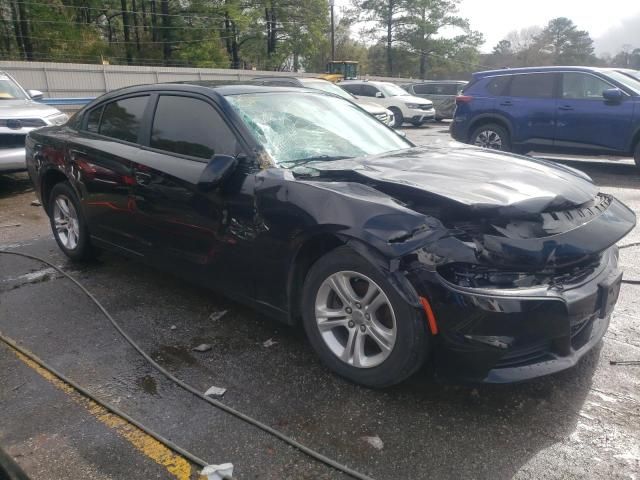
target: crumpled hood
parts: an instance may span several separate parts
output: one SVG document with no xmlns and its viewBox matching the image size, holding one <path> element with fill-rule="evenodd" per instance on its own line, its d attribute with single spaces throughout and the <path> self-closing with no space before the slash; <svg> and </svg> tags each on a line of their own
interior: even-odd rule
<svg viewBox="0 0 640 480">
<path fill-rule="evenodd" d="M 29 100 L 0 100 L 0 119 L 21 118 L 43 118 L 60 113 L 60 111 L 56 108 Z"/>
<path fill-rule="evenodd" d="M 599 191 L 588 176 L 577 170 L 545 161 L 478 148 L 452 142 L 445 145 L 418 147 L 377 156 L 315 163 L 310 167 L 319 172 L 321 177 L 347 176 L 349 181 L 377 184 L 383 187 L 397 189 L 397 199 L 403 201 L 402 190 L 409 189 L 413 195 L 420 192 L 441 197 L 476 210 L 494 209 L 514 211 L 530 214 L 553 210 L 562 210 L 582 205 L 593 200 Z"/>
</svg>

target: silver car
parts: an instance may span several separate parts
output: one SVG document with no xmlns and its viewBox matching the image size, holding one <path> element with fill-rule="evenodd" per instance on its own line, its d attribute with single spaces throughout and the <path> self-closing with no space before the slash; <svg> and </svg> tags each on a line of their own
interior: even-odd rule
<svg viewBox="0 0 640 480">
<path fill-rule="evenodd" d="M 463 88 L 467 85 L 467 81 L 447 80 L 441 81 L 426 81 L 402 85 L 403 88 L 413 95 L 419 97 L 427 99 L 432 101 L 436 110 L 436 121 L 453 118 L 455 107 L 455 98 L 462 93 Z"/>
<path fill-rule="evenodd" d="M 42 92 L 35 90 L 26 91 L 8 74 L 0 71 L 0 173 L 11 173 L 26 170 L 25 159 L 25 143 L 26 135 L 32 130 L 46 126 L 63 124 L 68 120 L 68 116 L 53 107 L 42 104 L 35 101 L 42 98 Z"/>
</svg>

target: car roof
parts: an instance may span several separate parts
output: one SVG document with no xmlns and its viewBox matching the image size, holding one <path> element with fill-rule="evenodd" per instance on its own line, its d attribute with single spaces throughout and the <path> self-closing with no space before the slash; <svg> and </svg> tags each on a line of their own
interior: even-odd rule
<svg viewBox="0 0 640 480">
<path fill-rule="evenodd" d="M 510 68 L 482 71 L 473 73 L 473 78 L 482 78 L 492 76 L 496 76 L 517 74 L 553 72 L 564 72 L 568 71 L 589 72 L 605 72 L 606 69 L 594 67 L 576 66 L 548 66 L 544 67 L 528 67 Z"/>
<path fill-rule="evenodd" d="M 92 108 L 96 105 L 118 97 L 138 94 L 151 93 L 158 91 L 172 91 L 186 93 L 197 93 L 208 96 L 215 99 L 216 97 L 247 94 L 258 93 L 280 92 L 297 93 L 307 93 L 332 95 L 321 90 L 301 87 L 277 86 L 266 86 L 254 84 L 249 81 L 244 82 L 240 81 L 204 81 L 189 81 L 168 83 L 146 84 L 125 87 L 111 91 L 95 99 L 84 107 L 83 110 L 87 110 Z"/>
<path fill-rule="evenodd" d="M 421 81 L 410 82 L 403 85 L 411 85 L 432 84 L 466 84 L 469 82 L 465 80 L 423 80 Z"/>
<path fill-rule="evenodd" d="M 389 84 L 393 82 L 380 81 L 372 80 L 347 80 L 339 82 L 339 84 L 370 84 L 374 85 L 383 84 Z"/>
</svg>

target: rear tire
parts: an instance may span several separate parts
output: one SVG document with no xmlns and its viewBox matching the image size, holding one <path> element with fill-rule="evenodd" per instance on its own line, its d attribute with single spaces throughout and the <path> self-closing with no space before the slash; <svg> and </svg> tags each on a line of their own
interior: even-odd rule
<svg viewBox="0 0 640 480">
<path fill-rule="evenodd" d="M 512 150 L 509 133 L 503 126 L 496 124 L 488 123 L 476 128 L 471 135 L 469 141 L 470 144 L 484 148 L 509 152 Z"/>
<path fill-rule="evenodd" d="M 397 108 L 396 107 L 392 107 L 388 109 L 393 112 L 394 116 L 394 124 L 391 126 L 394 128 L 398 128 L 402 126 L 404 122 L 404 118 L 401 111 Z"/>
<path fill-rule="evenodd" d="M 57 183 L 52 189 L 49 198 L 49 215 L 51 227 L 58 246 L 66 256 L 75 261 L 84 261 L 96 257 L 96 251 L 91 245 L 89 232 L 76 193 L 68 182 Z"/>
<path fill-rule="evenodd" d="M 325 365 L 335 372 L 351 381 L 368 387 L 379 388 L 387 387 L 405 380 L 422 366 L 428 351 L 428 334 L 424 317 L 420 310 L 408 304 L 382 275 L 362 257 L 348 247 L 339 247 L 318 260 L 311 268 L 305 279 L 302 302 L 303 324 L 310 343 Z"/>
<path fill-rule="evenodd" d="M 637 167 L 640 168 L 640 141 L 638 141 L 638 143 L 636 145 L 634 155 L 634 160 L 636 164 Z"/>
</svg>

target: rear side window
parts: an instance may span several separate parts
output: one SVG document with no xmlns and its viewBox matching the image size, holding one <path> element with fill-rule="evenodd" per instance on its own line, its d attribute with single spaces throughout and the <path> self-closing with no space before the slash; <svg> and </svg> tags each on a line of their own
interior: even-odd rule
<svg viewBox="0 0 640 480">
<path fill-rule="evenodd" d="M 170 95 L 161 95 L 158 101 L 153 123 L 150 147 L 178 154 L 205 159 L 209 159 L 215 154 L 223 154 L 235 156 L 239 153 L 239 145 L 236 137 L 213 106 L 204 101 L 195 98 Z"/>
<path fill-rule="evenodd" d="M 414 85 L 413 87 L 413 91 L 417 94 L 434 94 L 435 92 L 435 85 L 429 84 L 420 84 L 418 85 Z"/>
<path fill-rule="evenodd" d="M 504 75 L 502 76 L 494 77 L 490 78 L 487 84 L 486 89 L 489 94 L 493 96 L 503 96 L 507 94 L 508 87 L 512 76 Z"/>
<path fill-rule="evenodd" d="M 90 111 L 87 117 L 86 130 L 93 133 L 98 133 L 99 129 L 99 125 L 104 106 L 99 107 L 94 109 Z"/>
<path fill-rule="evenodd" d="M 511 82 L 510 96 L 516 97 L 539 98 L 554 98 L 554 92 L 556 74 L 546 73 L 540 73 L 538 74 L 530 74 L 514 75 Z"/>
<path fill-rule="evenodd" d="M 134 143 L 137 142 L 141 124 L 148 101 L 149 96 L 142 96 L 138 97 L 128 98 L 109 103 L 104 108 L 99 129 L 99 133 L 109 137 Z"/>
</svg>

